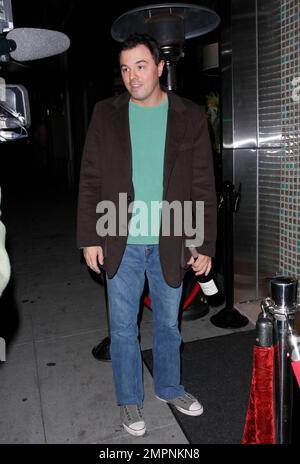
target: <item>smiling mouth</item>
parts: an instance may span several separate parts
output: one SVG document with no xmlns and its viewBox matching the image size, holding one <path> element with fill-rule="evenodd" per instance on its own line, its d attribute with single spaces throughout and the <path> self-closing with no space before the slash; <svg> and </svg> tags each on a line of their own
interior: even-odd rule
<svg viewBox="0 0 300 464">
<path fill-rule="evenodd" d="M 131 88 L 138 88 L 142 86 L 142 84 L 131 84 Z"/>
</svg>

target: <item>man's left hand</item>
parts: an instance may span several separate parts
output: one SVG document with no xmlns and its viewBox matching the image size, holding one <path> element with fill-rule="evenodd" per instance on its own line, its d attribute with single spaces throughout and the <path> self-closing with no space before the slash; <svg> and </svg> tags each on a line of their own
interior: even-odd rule
<svg viewBox="0 0 300 464">
<path fill-rule="evenodd" d="M 211 269 L 212 265 L 212 258 L 209 256 L 199 254 L 197 258 L 195 260 L 192 256 L 190 259 L 187 263 L 188 265 L 192 265 L 192 269 L 194 270 L 196 276 L 199 275 L 203 274 L 208 275 Z"/>
</svg>

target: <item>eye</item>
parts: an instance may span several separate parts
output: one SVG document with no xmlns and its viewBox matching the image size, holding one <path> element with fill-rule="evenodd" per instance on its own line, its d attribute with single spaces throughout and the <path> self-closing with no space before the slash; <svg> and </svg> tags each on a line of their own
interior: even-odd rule
<svg viewBox="0 0 300 464">
<path fill-rule="evenodd" d="M 143 65 L 138 65 L 138 69 L 141 70 L 145 68 L 145 66 Z"/>
<path fill-rule="evenodd" d="M 128 68 L 123 67 L 122 66 L 121 71 L 123 74 L 127 72 L 128 70 Z"/>
</svg>

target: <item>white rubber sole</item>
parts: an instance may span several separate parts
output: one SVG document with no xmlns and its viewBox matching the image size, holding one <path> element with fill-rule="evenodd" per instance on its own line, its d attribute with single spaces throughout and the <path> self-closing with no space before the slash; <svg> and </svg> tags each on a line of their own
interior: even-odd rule
<svg viewBox="0 0 300 464">
<path fill-rule="evenodd" d="M 146 431 L 146 427 L 143 427 L 145 428 L 139 430 L 135 430 L 129 427 L 124 424 L 122 424 L 125 430 L 130 434 L 134 436 L 142 436 L 144 435 Z"/>
<path fill-rule="evenodd" d="M 200 416 L 203 412 L 204 410 L 202 406 L 201 407 L 200 409 L 196 410 L 187 410 L 180 407 L 174 405 L 168 401 L 161 398 L 156 395 L 154 396 L 161 401 L 162 401 L 169 404 L 174 407 L 180 412 L 186 415 L 193 416 Z"/>
</svg>

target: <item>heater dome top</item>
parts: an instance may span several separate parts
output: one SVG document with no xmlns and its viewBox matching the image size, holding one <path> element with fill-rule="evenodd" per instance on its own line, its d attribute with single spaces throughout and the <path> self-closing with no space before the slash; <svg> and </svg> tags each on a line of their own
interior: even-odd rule
<svg viewBox="0 0 300 464">
<path fill-rule="evenodd" d="M 133 33 L 148 33 L 152 30 L 150 26 L 153 22 L 157 21 L 161 22 L 165 18 L 177 18 L 183 23 L 185 40 L 203 35 L 215 29 L 220 24 L 220 18 L 216 12 L 208 8 L 193 4 L 177 3 L 163 3 L 157 4 L 149 5 L 130 10 L 117 18 L 114 22 L 111 28 L 111 36 L 117 41 L 121 42 L 127 39 L 128 36 Z"/>
</svg>

